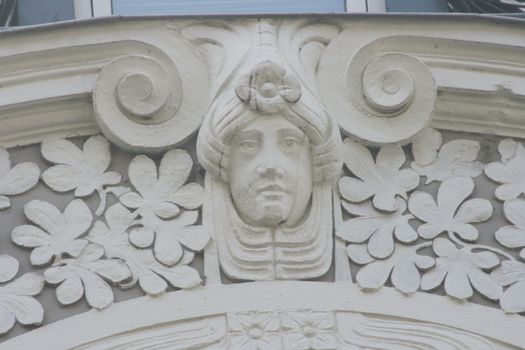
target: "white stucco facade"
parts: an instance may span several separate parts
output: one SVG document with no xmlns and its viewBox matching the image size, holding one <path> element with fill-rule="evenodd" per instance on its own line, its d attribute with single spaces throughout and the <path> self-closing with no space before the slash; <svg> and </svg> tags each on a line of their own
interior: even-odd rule
<svg viewBox="0 0 525 350">
<path fill-rule="evenodd" d="M 525 135 L 525 27 L 522 20 L 470 15 L 291 15 L 261 16 L 107 18 L 0 32 L 0 216 L 5 226 L 0 254 L 0 332 L 7 334 L 2 349 L 525 349 L 525 249 L 525 153 L 521 140 Z"/>
</svg>

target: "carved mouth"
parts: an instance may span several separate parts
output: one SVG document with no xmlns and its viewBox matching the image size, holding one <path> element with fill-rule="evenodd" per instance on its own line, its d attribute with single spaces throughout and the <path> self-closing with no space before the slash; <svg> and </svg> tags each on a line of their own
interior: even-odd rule
<svg viewBox="0 0 525 350">
<path fill-rule="evenodd" d="M 278 184 L 268 184 L 270 185 L 263 186 L 259 189 L 259 193 L 265 197 L 265 199 L 277 199 L 275 200 L 281 199 L 283 195 L 287 192 L 285 188 Z"/>
</svg>

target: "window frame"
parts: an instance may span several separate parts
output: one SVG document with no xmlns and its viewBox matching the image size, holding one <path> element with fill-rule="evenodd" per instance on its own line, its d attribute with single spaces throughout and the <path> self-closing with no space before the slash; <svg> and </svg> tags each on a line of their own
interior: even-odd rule
<svg viewBox="0 0 525 350">
<path fill-rule="evenodd" d="M 113 16 L 112 5 L 112 0 L 74 0 L 75 16 L 76 19 L 83 19 L 96 17 Z M 367 12 L 372 12 L 377 13 L 386 12 L 386 0 L 345 0 L 346 12 L 358 13 Z"/>
</svg>

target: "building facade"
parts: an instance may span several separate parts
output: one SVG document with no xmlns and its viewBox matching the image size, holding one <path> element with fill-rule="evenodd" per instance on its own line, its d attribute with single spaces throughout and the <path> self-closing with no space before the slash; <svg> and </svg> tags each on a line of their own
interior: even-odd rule
<svg viewBox="0 0 525 350">
<path fill-rule="evenodd" d="M 525 154 L 523 149 L 525 92 L 525 27 L 520 19 L 473 15 L 330 15 L 282 15 L 106 18 L 8 30 L 0 34 L 0 213 L 2 224 L 0 267 L 0 331 L 6 335 L 1 349 L 525 349 L 525 262 Z"/>
</svg>

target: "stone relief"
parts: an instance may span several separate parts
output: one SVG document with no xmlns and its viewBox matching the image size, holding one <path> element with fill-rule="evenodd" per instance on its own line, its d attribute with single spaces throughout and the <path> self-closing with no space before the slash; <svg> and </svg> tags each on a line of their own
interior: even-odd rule
<svg viewBox="0 0 525 350">
<path fill-rule="evenodd" d="M 107 349 L 156 347 L 178 349 L 207 349 L 278 350 L 354 350 L 363 349 L 396 350 L 423 349 L 442 350 L 471 349 L 486 350 L 505 349 L 484 338 L 448 327 L 417 323 L 401 319 L 394 320 L 344 311 L 295 310 L 281 312 L 268 311 L 252 312 L 235 312 L 205 318 L 188 320 L 168 325 L 160 329 L 151 330 L 139 337 L 132 333 L 111 339 L 103 344 Z M 84 345 L 82 349 L 95 349 L 102 344 L 93 343 Z"/>
<path fill-rule="evenodd" d="M 333 183 L 338 177 L 336 140 L 329 117 L 316 105 L 312 105 L 312 99 L 302 99 L 301 85 L 294 76 L 286 73 L 285 69 L 270 61 L 264 61 L 254 67 L 248 75 L 243 75 L 236 85 L 235 92 L 229 91 L 216 102 L 221 105 L 208 114 L 199 133 L 197 148 L 200 162 L 209 174 L 206 186 L 209 193 L 212 218 L 208 224 L 208 229 L 214 236 L 217 246 L 219 262 L 224 273 L 231 278 L 249 280 L 286 279 L 301 279 L 319 277 L 330 268 L 332 253 L 332 229 L 331 194 Z M 261 50 L 265 48 L 261 42 Z"/>
<path fill-rule="evenodd" d="M 74 198 L 65 207 L 35 198 L 22 207 L 27 222 L 10 232 L 13 243 L 29 250 L 28 259 L 35 270 L 11 281 L 18 272 L 18 260 L 0 254 L 0 333 L 7 333 L 16 321 L 24 325 L 41 325 L 44 310 L 35 297 L 46 283 L 54 287 L 57 300 L 66 307 L 83 298 L 93 309 L 105 309 L 114 302 L 113 288 L 127 289 L 138 285 L 145 295 L 156 296 L 172 289 L 185 289 L 224 283 L 222 275 L 236 281 L 305 280 L 324 277 L 332 266 L 349 272 L 345 279 L 336 273 L 335 283 L 353 281 L 367 292 L 391 286 L 407 295 L 422 292 L 432 293 L 442 286 L 445 294 L 457 301 L 471 300 L 474 295 L 484 296 L 507 313 L 525 313 L 525 151 L 519 140 L 502 139 L 497 147 L 502 160 L 485 164 L 479 160 L 480 142 L 459 138 L 445 143 L 439 130 L 428 127 L 436 99 L 435 83 L 425 64 L 404 53 L 373 55 L 373 47 L 365 46 L 348 65 L 341 89 L 329 96 L 326 79 L 316 79 L 320 73 L 339 81 L 320 61 L 331 40 L 337 40 L 341 29 L 334 23 L 317 24 L 312 32 L 310 23 L 278 25 L 260 20 L 257 24 L 227 33 L 253 42 L 250 48 L 240 44 L 235 53 L 246 58 L 216 62 L 220 40 L 202 43 L 202 28 L 185 27 L 179 34 L 200 53 L 186 54 L 210 65 L 210 98 L 198 116 L 181 130 L 176 129 L 194 110 L 183 97 L 190 94 L 192 103 L 203 107 L 196 99 L 204 93 L 187 93 L 185 72 L 158 60 L 133 55 L 111 61 L 100 74 L 94 100 L 101 135 L 89 136 L 80 148 L 68 139 L 50 138 L 41 142 L 41 154 L 50 166 L 41 173 L 34 163 L 20 163 L 11 168 L 8 152 L 0 148 L 0 210 L 10 207 L 8 196 L 22 194 L 41 182 L 57 193 L 73 192 Z M 427 341 L 419 333 L 421 325 L 407 321 L 391 321 L 335 310 L 270 310 L 228 313 L 208 321 L 189 321 L 182 329 L 200 334 L 184 343 L 203 349 L 367 349 L 373 337 L 385 350 L 400 341 L 395 335 L 401 328 L 413 336 L 414 348 L 428 349 Z M 498 184 L 494 197 L 502 203 L 507 224 L 490 233 L 500 246 L 481 243 L 477 224 L 493 219 L 492 198 L 479 198 L 473 178 L 484 176 Z M 484 338 L 444 329 L 436 333 L 426 330 L 436 349 L 495 348 Z M 111 144 L 130 150 L 134 155 L 124 175 L 112 169 Z M 204 274 L 192 265 L 198 253 L 204 254 Z M 94 194 L 100 201 L 93 213 L 84 200 Z M 187 139 L 197 132 L 196 158 Z M 437 183 L 437 195 L 431 194 L 423 184 Z M 196 86 L 202 86 L 203 73 L 199 70 Z M 194 175 L 200 171 L 205 174 L 203 182 Z M 148 144 L 157 131 L 162 136 Z M 129 73 L 134 64 L 139 73 Z M 169 79 L 157 86 L 165 74 Z M 234 52 L 219 51 L 226 57 Z M 171 138 L 162 128 L 173 131 Z"/>
</svg>

